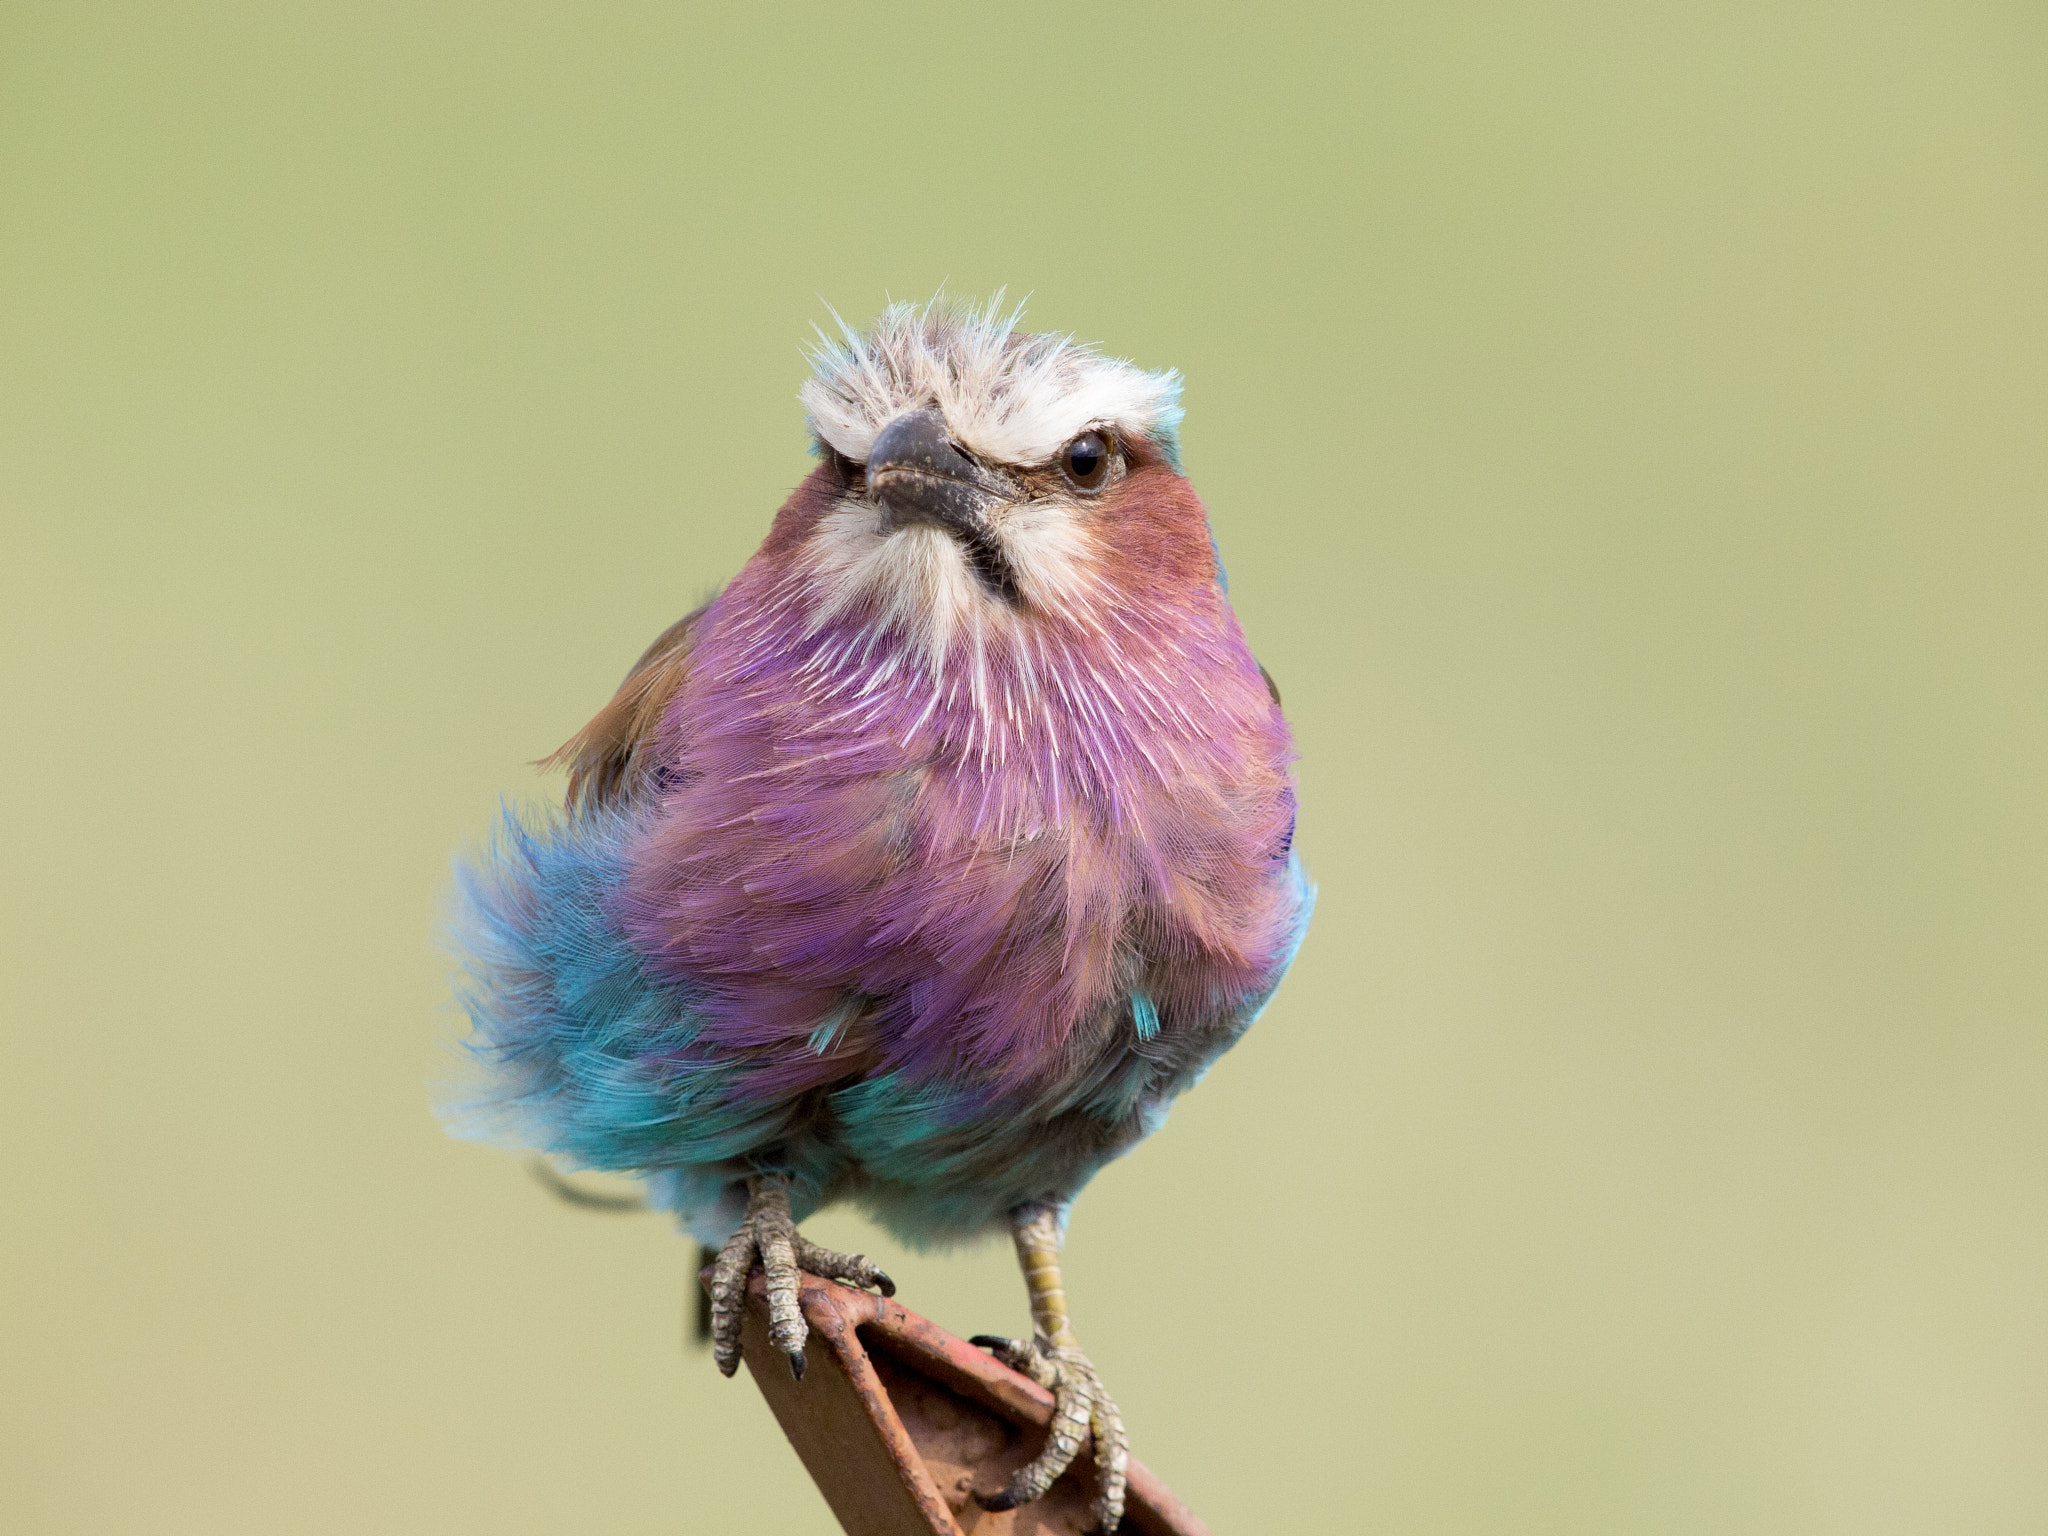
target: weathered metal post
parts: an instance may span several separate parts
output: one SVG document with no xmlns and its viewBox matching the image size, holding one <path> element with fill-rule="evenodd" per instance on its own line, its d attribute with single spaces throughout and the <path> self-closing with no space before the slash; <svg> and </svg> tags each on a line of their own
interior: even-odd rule
<svg viewBox="0 0 2048 1536">
<path fill-rule="evenodd" d="M 1091 1459 L 1083 1455 L 1043 1498 L 1009 1511 L 985 1512 L 970 1495 L 997 1492 L 1042 1448 L 1053 1409 L 1053 1396 L 1036 1383 L 889 1299 L 805 1274 L 801 1278 L 800 1304 L 810 1329 L 802 1380 L 768 1338 L 764 1285 L 758 1272 L 752 1279 L 742 1337 L 744 1361 L 777 1420 L 848 1536 L 1081 1536 L 1096 1492 Z M 1207 1536 L 1207 1527 L 1139 1462 L 1131 1461 L 1123 1531 L 1138 1536 Z"/>
</svg>

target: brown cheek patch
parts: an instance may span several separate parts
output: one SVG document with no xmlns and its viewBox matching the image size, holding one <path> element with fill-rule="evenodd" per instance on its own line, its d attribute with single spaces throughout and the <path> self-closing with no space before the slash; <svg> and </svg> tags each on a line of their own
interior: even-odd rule
<svg viewBox="0 0 2048 1536">
<path fill-rule="evenodd" d="M 820 463 L 801 481 L 775 516 L 768 537 L 753 560 L 775 563 L 792 554 L 807 539 L 822 517 L 832 509 L 844 489 L 843 477 L 830 463 Z"/>
<path fill-rule="evenodd" d="M 1163 467 L 1141 464 L 1093 503 L 1093 522 L 1105 554 L 1106 573 L 1118 588 L 1154 594 L 1176 592 L 1205 605 L 1219 597 L 1214 550 L 1203 505 L 1187 480 Z"/>
</svg>

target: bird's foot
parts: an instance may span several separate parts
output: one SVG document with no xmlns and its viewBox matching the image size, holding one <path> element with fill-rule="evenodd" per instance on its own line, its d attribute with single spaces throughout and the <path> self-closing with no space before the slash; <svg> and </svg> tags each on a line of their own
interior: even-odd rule
<svg viewBox="0 0 2048 1536">
<path fill-rule="evenodd" d="M 788 1357 L 793 1374 L 800 1380 L 804 1372 L 806 1329 L 799 1302 L 799 1271 L 875 1289 L 892 1296 L 896 1287 L 890 1277 L 863 1255 L 838 1253 L 810 1242 L 797 1229 L 791 1213 L 786 1182 L 775 1175 L 750 1178 L 747 1215 L 717 1255 L 711 1283 L 711 1330 L 715 1362 L 723 1375 L 732 1377 L 742 1356 L 740 1338 L 748 1279 L 758 1259 L 766 1282 L 770 1340 Z"/>
<path fill-rule="evenodd" d="M 1099 1491 L 1092 1505 L 1093 1529 L 1102 1536 L 1116 1530 L 1122 1518 L 1126 1490 L 1128 1446 L 1120 1414 L 1089 1359 L 1073 1344 L 1054 1344 L 1041 1333 L 1029 1341 L 977 1335 L 972 1341 L 1055 1394 L 1055 1406 L 1046 1444 L 1040 1455 L 1017 1473 L 999 1494 L 974 1494 L 977 1503 L 991 1512 L 1012 1509 L 1043 1496 L 1093 1437 Z"/>
</svg>

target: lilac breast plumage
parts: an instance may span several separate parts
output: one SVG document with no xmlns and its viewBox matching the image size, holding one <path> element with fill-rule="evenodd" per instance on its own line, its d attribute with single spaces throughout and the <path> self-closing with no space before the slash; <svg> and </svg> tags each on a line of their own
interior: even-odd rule
<svg viewBox="0 0 2048 1536">
<path fill-rule="evenodd" d="M 765 566 L 747 571 L 713 608 L 687 684 L 670 709 L 661 753 L 670 789 L 636 847 L 618 921 L 658 975 L 707 990 L 705 1037 L 733 1050 L 805 1049 L 792 1071 L 821 1080 L 850 1064 L 993 1093 L 1032 1083 L 1049 1090 L 1116 1038 L 1182 1033 L 1269 990 L 1297 928 L 1298 885 L 1288 872 L 1293 807 L 1287 734 L 1222 597 L 1196 608 L 1124 609 L 1099 631 L 1044 622 L 1010 633 L 960 635 L 937 657 L 917 634 L 880 632 L 858 615 L 815 624 L 801 584 Z"/>
</svg>

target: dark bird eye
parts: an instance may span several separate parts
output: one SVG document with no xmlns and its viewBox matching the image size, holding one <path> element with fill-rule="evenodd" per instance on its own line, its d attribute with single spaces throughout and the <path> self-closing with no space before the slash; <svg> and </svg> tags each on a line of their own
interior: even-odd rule
<svg viewBox="0 0 2048 1536">
<path fill-rule="evenodd" d="M 855 494 L 863 493 L 865 486 L 865 465 L 832 449 L 830 456 L 830 464 L 845 488 Z"/>
<path fill-rule="evenodd" d="M 1090 491 L 1100 489 L 1107 479 L 1110 462 L 1110 447 L 1101 433 L 1089 431 L 1076 438 L 1062 451 L 1061 466 L 1068 479 L 1079 489 Z"/>
</svg>

